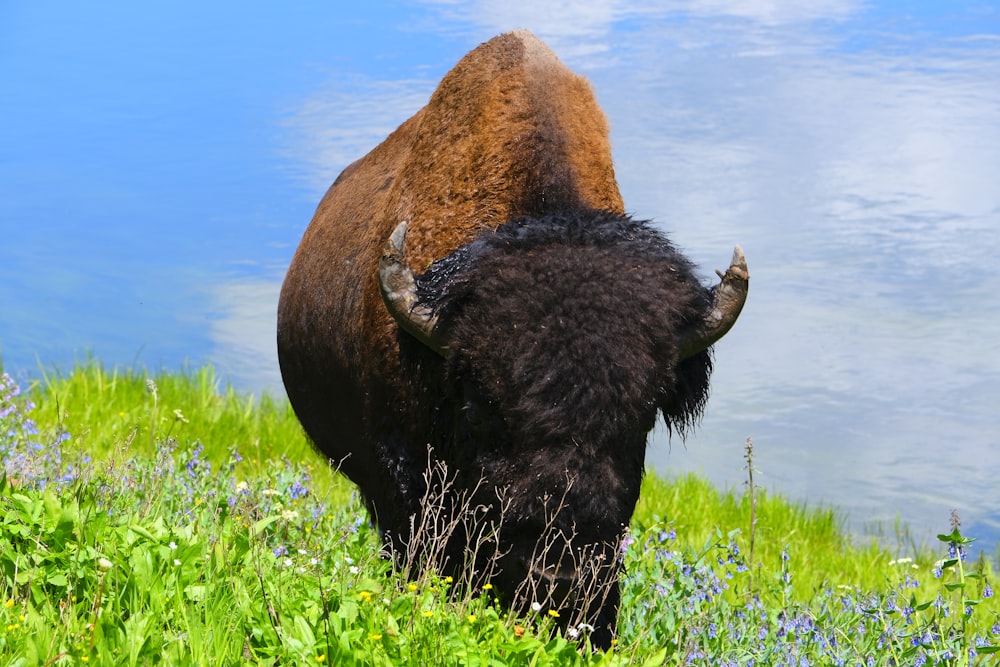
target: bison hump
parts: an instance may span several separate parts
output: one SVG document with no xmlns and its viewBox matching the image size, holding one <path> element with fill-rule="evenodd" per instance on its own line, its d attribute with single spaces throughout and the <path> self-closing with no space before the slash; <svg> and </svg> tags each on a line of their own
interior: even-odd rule
<svg viewBox="0 0 1000 667">
<path fill-rule="evenodd" d="M 446 75 L 428 103 L 413 120 L 407 158 L 394 184 L 395 220 L 409 220 L 410 257 L 414 267 L 422 267 L 464 245 L 481 229 L 498 227 L 516 216 L 586 208 L 623 212 L 624 207 L 615 180 L 608 140 L 608 126 L 588 82 L 567 69 L 548 47 L 528 31 L 502 34 L 470 52 Z"/>
</svg>

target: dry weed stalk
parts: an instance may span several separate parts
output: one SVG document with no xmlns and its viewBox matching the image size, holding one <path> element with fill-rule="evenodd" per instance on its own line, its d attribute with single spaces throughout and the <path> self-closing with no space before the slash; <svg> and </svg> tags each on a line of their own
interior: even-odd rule
<svg viewBox="0 0 1000 667">
<path fill-rule="evenodd" d="M 459 603 L 467 602 L 498 579 L 510 550 L 501 543 L 501 532 L 510 517 L 511 501 L 506 489 L 495 490 L 496 505 L 484 504 L 481 498 L 486 481 L 482 478 L 470 489 L 459 489 L 446 464 L 429 458 L 424 474 L 425 488 L 418 513 L 411 517 L 410 534 L 404 552 L 393 554 L 398 572 L 407 580 L 427 582 L 435 576 L 453 576 L 452 601 Z M 591 628 L 596 614 L 608 601 L 617 584 L 621 563 L 620 554 L 624 531 L 611 542 L 581 544 L 575 523 L 567 530 L 560 526 L 559 518 L 568 510 L 566 500 L 575 480 L 569 477 L 561 495 L 543 497 L 544 517 L 543 528 L 526 562 L 521 562 L 529 573 L 503 601 L 518 614 L 541 614 L 558 618 L 558 625 L 567 628 Z"/>
</svg>

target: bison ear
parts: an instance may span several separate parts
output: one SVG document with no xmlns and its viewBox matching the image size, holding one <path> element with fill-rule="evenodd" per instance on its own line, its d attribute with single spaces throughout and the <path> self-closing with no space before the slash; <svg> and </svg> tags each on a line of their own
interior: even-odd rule
<svg viewBox="0 0 1000 667">
<path fill-rule="evenodd" d="M 402 222 L 397 225 L 385 245 L 379 266 L 379 279 L 382 298 L 389 312 L 402 329 L 441 356 L 447 356 L 447 340 L 437 332 L 438 318 L 427 306 L 420 303 L 413 274 L 407 263 L 405 249 L 406 222 Z"/>
<path fill-rule="evenodd" d="M 735 323 L 746 301 L 749 283 L 749 274 L 745 255 L 738 244 L 734 249 L 731 265 L 724 273 L 716 271 L 722 281 L 712 289 L 712 301 L 706 315 L 698 322 L 694 323 L 683 333 L 678 341 L 678 360 L 683 361 L 707 349 L 726 334 Z"/>
</svg>

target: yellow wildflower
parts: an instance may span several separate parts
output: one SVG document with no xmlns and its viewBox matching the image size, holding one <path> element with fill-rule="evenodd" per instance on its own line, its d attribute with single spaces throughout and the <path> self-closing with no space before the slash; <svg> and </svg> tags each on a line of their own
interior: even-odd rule
<svg viewBox="0 0 1000 667">
<path fill-rule="evenodd" d="M 559 614 L 557 610 L 553 609 L 549 609 L 548 611 L 548 615 L 553 618 L 558 618 Z"/>
</svg>

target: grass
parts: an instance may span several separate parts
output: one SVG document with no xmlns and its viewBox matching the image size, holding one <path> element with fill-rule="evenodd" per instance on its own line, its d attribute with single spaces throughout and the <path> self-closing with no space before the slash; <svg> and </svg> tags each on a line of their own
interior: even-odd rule
<svg viewBox="0 0 1000 667">
<path fill-rule="evenodd" d="M 840 530 L 840 521 L 832 510 L 803 508 L 750 486 L 745 493 L 717 490 L 701 479 L 647 477 L 623 557 L 626 570 L 618 643 L 609 653 L 586 651 L 587 627 L 553 633 L 549 612 L 513 618 L 497 606 L 488 586 L 466 591 L 428 571 L 410 582 L 381 557 L 378 537 L 346 482 L 329 472 L 308 447 L 287 404 L 264 397 L 255 400 L 222 387 L 209 368 L 148 378 L 143 373 L 110 371 L 90 362 L 65 375 L 48 375 L 22 395 L 8 376 L 0 382 L 0 537 L 0 665 L 304 664 L 607 665 L 992 665 L 1000 638 L 1000 608 L 991 590 L 992 572 L 985 560 L 970 564 L 962 557 L 968 542 L 954 519 L 937 553 L 892 554 L 875 544 L 854 545 Z"/>
<path fill-rule="evenodd" d="M 94 360 L 87 360 L 68 373 L 46 372 L 28 390 L 38 398 L 34 418 L 41 424 L 59 425 L 72 435 L 70 450 L 89 454 L 93 459 L 102 460 L 114 455 L 155 457 L 165 442 L 201 443 L 206 459 L 217 466 L 227 462 L 233 449 L 242 457 L 237 473 L 252 476 L 261 472 L 269 460 L 279 458 L 299 462 L 308 468 L 319 491 L 334 493 L 344 501 L 350 493 L 350 485 L 345 479 L 334 474 L 308 442 L 289 403 L 266 394 L 257 397 L 239 393 L 230 386 L 223 386 L 213 368 L 207 366 L 174 373 L 161 372 L 152 376 L 141 370 L 106 369 Z"/>
</svg>

